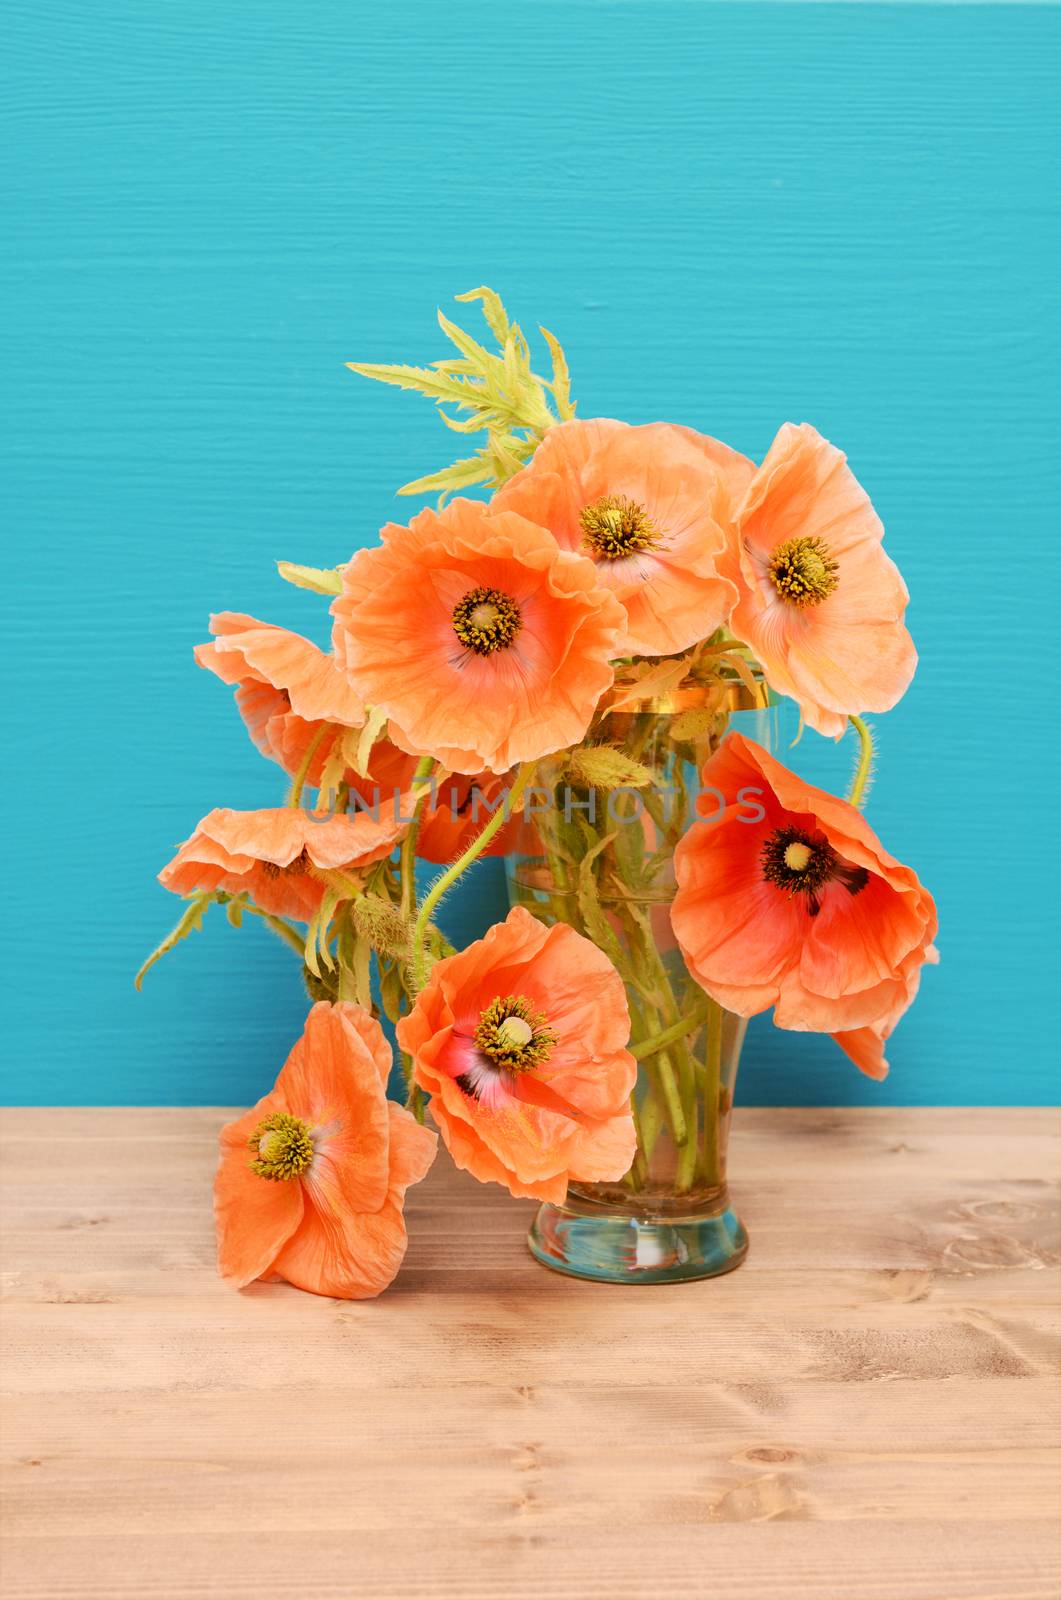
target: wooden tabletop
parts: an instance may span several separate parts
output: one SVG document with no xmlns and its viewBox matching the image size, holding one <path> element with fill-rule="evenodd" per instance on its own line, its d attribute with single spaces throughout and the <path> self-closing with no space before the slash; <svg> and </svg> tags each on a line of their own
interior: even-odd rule
<svg viewBox="0 0 1061 1600">
<path fill-rule="evenodd" d="M 1061 1119 L 1045 1110 L 746 1110 L 736 1115 L 731 1183 L 753 1240 L 747 1264 L 725 1279 L 670 1288 L 620 1288 L 572 1282 L 535 1265 L 522 1242 L 533 1208 L 455 1172 L 443 1154 L 408 1206 L 412 1244 L 398 1283 L 377 1302 L 343 1303 L 268 1284 L 235 1294 L 215 1278 L 210 1190 L 220 1109 L 8 1111 L 4 1187 L 3 1600 L 228 1600 L 670 1600 L 1056 1600 L 1061 1590 L 1061 1390 L 1057 1374 Z"/>
</svg>

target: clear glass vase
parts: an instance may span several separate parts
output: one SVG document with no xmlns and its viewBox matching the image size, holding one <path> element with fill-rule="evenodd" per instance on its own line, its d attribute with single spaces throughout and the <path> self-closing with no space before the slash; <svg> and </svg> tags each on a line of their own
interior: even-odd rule
<svg viewBox="0 0 1061 1600">
<path fill-rule="evenodd" d="M 573 781 L 562 757 L 538 767 L 536 810 L 507 866 L 509 898 L 546 922 L 566 921 L 606 951 L 624 976 L 632 1019 L 631 1047 L 640 1062 L 633 1103 L 638 1140 L 634 1161 L 624 1178 L 608 1184 L 570 1184 L 566 1202 L 541 1206 L 529 1236 L 530 1250 L 545 1265 L 574 1276 L 607 1282 L 665 1283 L 718 1275 L 737 1267 L 749 1248 L 745 1229 L 730 1202 L 726 1176 L 727 1143 L 735 1081 L 746 1023 L 707 997 L 687 972 L 671 929 L 669 909 L 674 892 L 673 854 L 677 842 L 693 821 L 702 765 L 732 725 L 770 749 L 776 745 L 775 712 L 760 684 L 755 690 L 732 678 L 685 685 L 670 695 L 599 713 L 585 745 L 608 745 L 653 771 L 651 785 L 603 792 Z"/>
</svg>

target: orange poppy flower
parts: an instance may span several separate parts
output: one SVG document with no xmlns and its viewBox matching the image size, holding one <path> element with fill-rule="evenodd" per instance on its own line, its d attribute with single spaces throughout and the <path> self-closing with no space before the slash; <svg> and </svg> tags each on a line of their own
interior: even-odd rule
<svg viewBox="0 0 1061 1600">
<path fill-rule="evenodd" d="M 492 507 L 517 512 L 549 529 L 562 547 L 591 557 L 600 582 L 616 596 L 626 612 L 626 626 L 618 654 L 664 655 L 678 652 L 705 638 L 727 619 L 737 596 L 736 587 L 719 573 L 718 562 L 724 554 L 729 503 L 725 471 L 678 428 L 664 423 L 634 426 L 609 419 L 564 422 L 549 430 L 528 465 L 510 479 L 494 496 Z"/>
<path fill-rule="evenodd" d="M 903 620 L 909 594 L 898 570 L 882 548 L 883 529 L 866 494 L 846 464 L 845 456 L 809 426 L 784 424 L 737 508 L 727 571 L 741 591 L 729 625 L 733 633 L 756 653 L 773 688 L 797 701 L 808 724 L 823 734 L 839 736 L 846 730 L 848 714 L 890 710 L 908 688 L 918 657 Z"/>
<path fill-rule="evenodd" d="M 889 1065 L 884 1053 L 886 1044 L 899 1021 L 916 997 L 920 976 L 918 971 L 913 976 L 907 998 L 898 1003 L 889 1017 L 870 1026 L 832 1033 L 833 1040 L 865 1075 L 881 1081 L 888 1075 Z M 933 946 L 926 953 L 926 963 L 938 962 L 938 953 Z"/>
<path fill-rule="evenodd" d="M 498 1181 L 516 1195 L 563 1202 L 569 1179 L 588 1182 L 620 1179 L 635 1155 L 635 1134 L 629 1103 L 638 1068 L 626 1047 L 631 1026 L 623 983 L 605 954 L 568 925 L 546 927 L 520 906 L 462 953 L 439 961 L 409 1014 L 398 1023 L 398 1041 L 413 1059 L 415 1080 L 431 1096 L 430 1109 L 455 1162 L 482 1181 Z"/>
<path fill-rule="evenodd" d="M 936 958 L 931 943 L 938 927 L 934 902 L 913 871 L 890 856 L 855 807 L 805 783 L 754 742 L 732 732 L 704 766 L 700 821 L 681 839 L 674 858 L 678 888 L 672 907 L 672 925 L 689 969 L 708 993 L 730 1010 L 747 1017 L 775 1006 L 775 1021 L 781 1028 L 841 1033 L 890 1024 L 914 996 L 922 964 Z"/>
<path fill-rule="evenodd" d="M 355 1004 L 315 1004 L 271 1092 L 250 1111 L 221 1130 L 215 1199 L 219 1271 L 238 1288 L 271 1274 L 309 1292 L 349 1299 L 374 1298 L 394 1280 L 408 1244 L 402 1209 L 406 1188 L 426 1176 L 437 1150 L 437 1136 L 385 1097 L 392 1055 L 377 1021 Z"/>
<path fill-rule="evenodd" d="M 482 831 L 497 807 L 504 804 L 505 791 L 511 787 L 513 774 L 502 776 L 484 773 L 473 777 L 458 775 L 439 778 L 433 803 L 429 800 L 425 806 L 417 839 L 416 853 L 423 859 L 438 864 L 450 863 L 466 850 Z M 482 852 L 483 856 L 504 856 L 514 850 L 523 826 L 521 812 L 518 808 Z"/>
<path fill-rule="evenodd" d="M 333 603 L 335 649 L 366 701 L 392 718 L 398 743 L 433 755 L 453 772 L 499 772 L 575 743 L 584 735 L 599 697 L 612 681 L 611 657 L 622 620 L 621 608 L 595 582 L 593 564 L 560 550 L 547 531 L 511 513 L 495 515 L 482 503 L 457 499 L 441 513 L 425 509 L 406 527 L 389 525 L 382 530 L 383 546 L 355 554 L 344 573 L 342 594 Z"/>
<path fill-rule="evenodd" d="M 318 743 L 306 780 L 316 787 L 337 733 L 317 739 L 323 724 L 360 727 L 365 719 L 365 707 L 333 655 L 327 654 L 300 635 L 242 614 L 224 612 L 210 617 L 210 628 L 216 639 L 194 648 L 196 662 L 236 688 L 236 702 L 248 730 L 259 750 L 293 776 L 300 768 L 311 743 Z"/>
<path fill-rule="evenodd" d="M 221 890 L 233 894 L 247 893 L 260 910 L 308 922 L 320 906 L 325 885 L 312 869 L 339 869 L 352 872 L 388 856 L 404 832 L 407 823 L 394 820 L 393 808 L 381 806 L 378 820 L 368 811 L 318 820 L 300 808 L 281 807 L 246 812 L 217 808 L 202 819 L 191 838 L 181 845 L 175 858 L 158 874 L 161 884 L 182 896 L 196 891 Z"/>
</svg>

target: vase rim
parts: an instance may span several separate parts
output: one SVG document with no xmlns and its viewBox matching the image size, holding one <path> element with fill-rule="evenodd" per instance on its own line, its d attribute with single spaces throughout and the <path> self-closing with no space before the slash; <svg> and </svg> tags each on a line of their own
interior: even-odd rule
<svg viewBox="0 0 1061 1600">
<path fill-rule="evenodd" d="M 687 710 L 705 708 L 722 711 L 740 711 L 763 710 L 777 703 L 777 698 L 759 672 L 752 672 L 757 691 L 754 695 L 747 685 L 738 679 L 715 679 L 705 683 L 685 683 L 666 694 L 637 697 L 633 687 L 614 689 L 603 697 L 599 707 L 600 712 L 618 715 L 646 713 L 675 714 Z M 622 699 L 622 706 L 616 709 L 612 703 L 617 697 Z"/>
</svg>

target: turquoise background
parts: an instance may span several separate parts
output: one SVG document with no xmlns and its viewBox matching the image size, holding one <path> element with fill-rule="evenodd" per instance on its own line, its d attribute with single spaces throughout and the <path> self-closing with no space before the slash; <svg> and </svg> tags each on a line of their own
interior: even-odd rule
<svg viewBox="0 0 1061 1600">
<path fill-rule="evenodd" d="M 567 344 L 581 414 L 682 420 L 761 457 L 782 420 L 809 420 L 843 448 L 876 502 L 911 590 L 922 668 L 904 703 L 880 724 L 881 763 L 869 816 L 893 851 L 916 866 L 940 900 L 943 962 L 893 1042 L 890 1082 L 869 1085 L 827 1041 L 754 1024 L 739 1092 L 745 1102 L 1042 1102 L 1056 1098 L 1056 830 L 1058 203 L 1058 11 L 1052 7 L 709 4 L 663 0 L 352 4 L 348 0 L 8 1 L 3 14 L 3 348 L 5 752 L 5 1098 L 21 1102 L 246 1102 L 265 1090 L 299 1029 L 305 1001 L 289 955 L 256 926 L 234 932 L 220 916 L 133 992 L 131 974 L 178 910 L 153 875 L 210 806 L 275 804 L 281 776 L 251 750 L 227 691 L 190 659 L 212 609 L 242 609 L 326 637 L 319 604 L 275 578 L 276 558 L 332 565 L 406 509 L 393 488 L 447 460 L 451 442 L 426 403 L 354 378 L 345 358 L 431 360 L 445 352 L 433 309 L 474 284 L 493 283 L 526 326 L 545 321 Z M 458 939 L 479 932 L 501 907 L 496 870 L 484 866 L 449 915 Z M 851 755 L 808 734 L 791 758 L 805 775 L 841 787 Z"/>
</svg>

